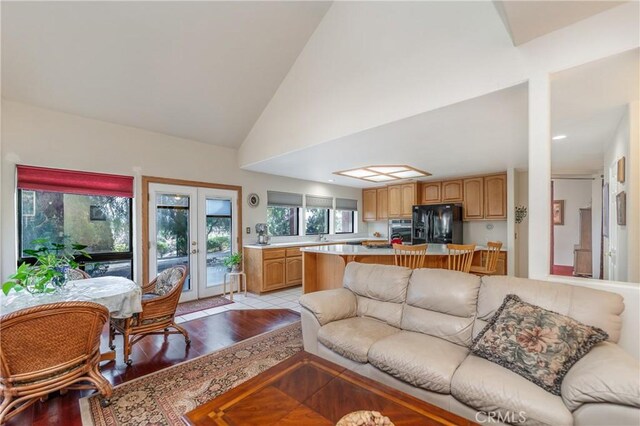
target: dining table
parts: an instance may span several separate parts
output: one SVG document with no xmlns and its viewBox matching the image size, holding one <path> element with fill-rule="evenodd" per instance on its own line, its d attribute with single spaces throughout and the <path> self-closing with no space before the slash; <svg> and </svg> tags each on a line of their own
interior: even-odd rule
<svg viewBox="0 0 640 426">
<path fill-rule="evenodd" d="M 142 291 L 140 286 L 128 278 L 112 276 L 105 276 L 78 280 L 68 281 L 65 285 L 54 292 L 48 293 L 31 294 L 26 291 L 12 291 L 7 295 L 0 292 L 0 315 L 5 315 L 19 310 L 50 303 L 56 303 L 68 301 L 81 301 L 94 302 L 104 306 L 109 310 L 111 318 L 128 318 L 142 311 Z M 115 360 L 115 352 L 111 351 L 102 354 L 100 361 Z"/>
</svg>

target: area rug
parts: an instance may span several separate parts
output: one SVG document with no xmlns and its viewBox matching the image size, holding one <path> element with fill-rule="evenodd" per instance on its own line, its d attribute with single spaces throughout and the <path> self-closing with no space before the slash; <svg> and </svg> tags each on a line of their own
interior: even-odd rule
<svg viewBox="0 0 640 426">
<path fill-rule="evenodd" d="M 98 426 L 183 425 L 180 416 L 290 357 L 302 349 L 302 337 L 300 321 L 272 331 L 256 336 L 224 349 L 173 366 L 119 385 L 114 388 L 111 405 L 105 409 L 100 406 L 100 398 L 96 395 L 80 399 L 80 406 L 83 426 Z"/>
<path fill-rule="evenodd" d="M 207 298 L 191 301 L 178 304 L 176 312 L 176 316 L 179 316 L 194 312 L 203 310 L 222 306 L 233 303 L 235 303 L 221 296 L 216 296 Z"/>
</svg>

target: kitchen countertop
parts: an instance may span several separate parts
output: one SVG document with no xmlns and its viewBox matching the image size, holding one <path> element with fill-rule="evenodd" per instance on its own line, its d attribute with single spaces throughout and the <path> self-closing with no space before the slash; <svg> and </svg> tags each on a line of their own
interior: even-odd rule
<svg viewBox="0 0 640 426">
<path fill-rule="evenodd" d="M 380 255 L 395 255 L 394 250 L 390 248 L 371 248 L 363 246 L 358 246 L 339 244 L 340 245 L 318 246 L 314 246 L 302 248 L 301 251 L 305 252 L 335 255 L 348 255 L 357 256 L 367 255 L 371 256 Z M 427 250 L 427 255 L 438 256 L 445 256 L 449 254 L 445 244 L 429 244 Z M 476 246 L 476 251 L 487 249 L 481 246 Z M 501 250 L 506 252 L 506 249 Z"/>
<path fill-rule="evenodd" d="M 388 238 L 366 237 L 362 237 L 358 238 L 348 238 L 336 240 L 320 241 L 293 241 L 277 243 L 272 243 L 267 245 L 255 244 L 246 244 L 242 247 L 257 249 L 282 248 L 290 247 L 311 246 L 317 246 L 322 247 L 322 245 L 331 244 L 340 244 L 352 241 L 388 241 Z"/>
</svg>

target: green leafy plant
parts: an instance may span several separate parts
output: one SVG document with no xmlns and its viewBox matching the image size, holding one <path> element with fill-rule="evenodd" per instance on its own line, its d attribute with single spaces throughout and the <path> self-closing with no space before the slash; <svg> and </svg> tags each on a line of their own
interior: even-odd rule
<svg viewBox="0 0 640 426">
<path fill-rule="evenodd" d="M 35 258 L 36 262 L 32 265 L 25 262 L 21 263 L 16 272 L 9 276 L 9 280 L 2 284 L 2 291 L 6 296 L 11 290 L 18 291 L 24 290 L 32 294 L 43 293 L 51 293 L 64 286 L 65 282 L 65 273 L 68 268 L 77 268 L 78 264 L 74 259 L 79 256 L 91 258 L 85 250 L 87 246 L 81 244 L 73 243 L 68 247 L 63 243 L 51 243 L 47 237 L 32 241 L 33 249 L 25 249 L 23 254 Z"/>
<path fill-rule="evenodd" d="M 242 261 L 242 253 L 238 252 L 236 252 L 227 257 L 223 260 L 224 265 L 228 268 L 232 269 L 240 265 Z"/>
</svg>

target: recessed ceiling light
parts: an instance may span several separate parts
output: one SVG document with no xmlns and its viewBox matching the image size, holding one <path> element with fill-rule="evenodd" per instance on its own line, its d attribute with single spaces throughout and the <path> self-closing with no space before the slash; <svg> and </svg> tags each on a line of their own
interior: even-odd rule
<svg viewBox="0 0 640 426">
<path fill-rule="evenodd" d="M 328 179 L 328 182 L 333 182 L 336 180 L 332 179 Z"/>
<path fill-rule="evenodd" d="M 349 170 L 334 172 L 334 174 L 356 178 L 372 182 L 382 182 L 393 181 L 403 179 L 423 177 L 430 176 L 430 173 L 405 165 L 373 165 Z"/>
<path fill-rule="evenodd" d="M 567 137 L 567 135 L 557 135 L 552 137 L 552 140 L 556 141 L 566 139 Z"/>
</svg>

